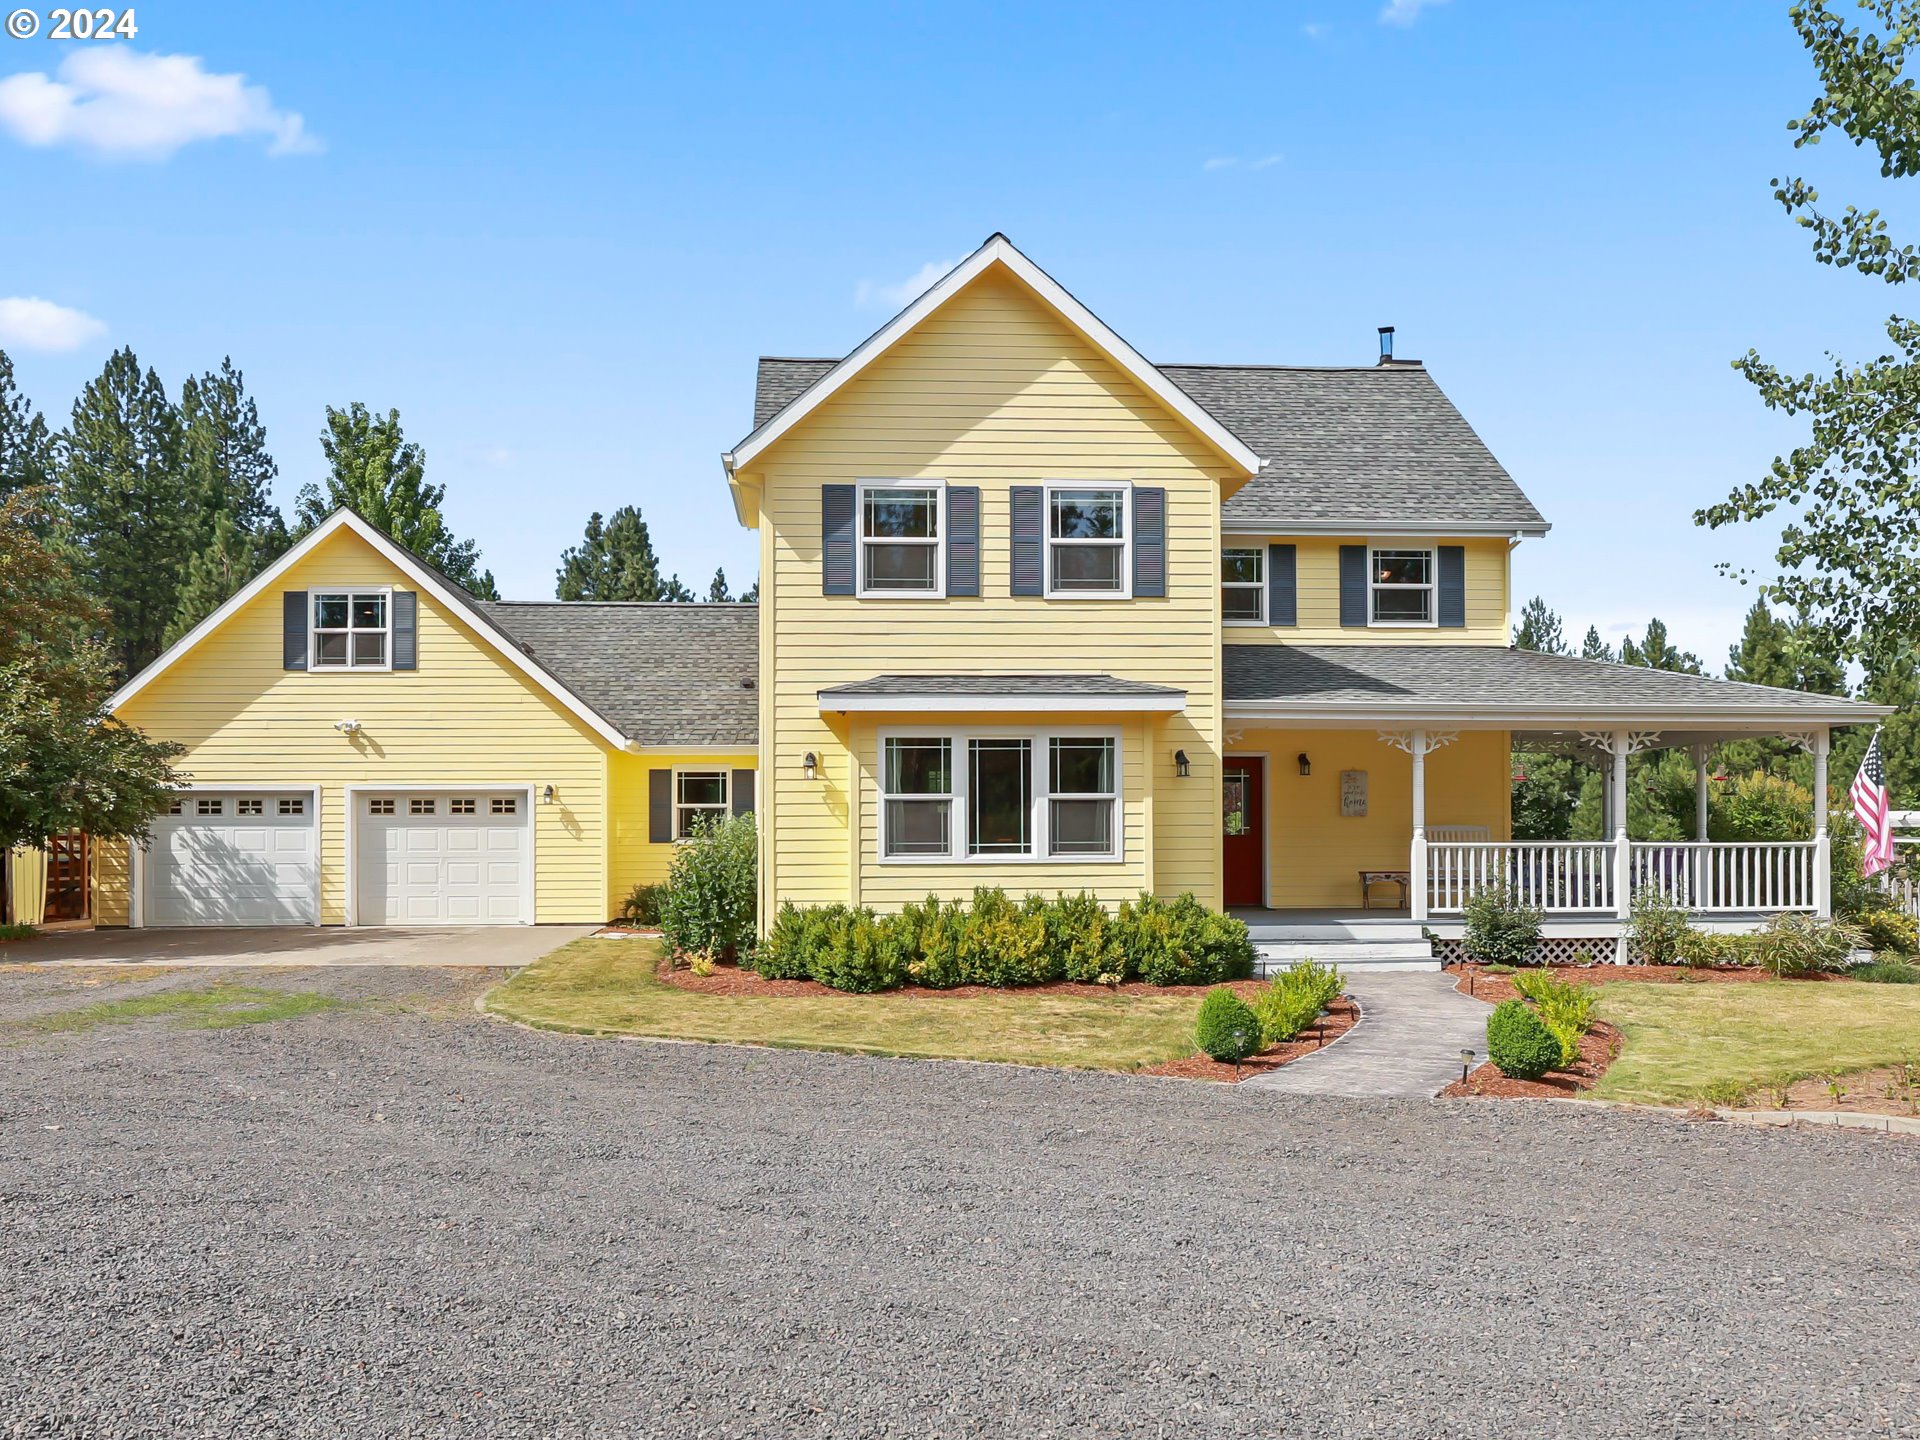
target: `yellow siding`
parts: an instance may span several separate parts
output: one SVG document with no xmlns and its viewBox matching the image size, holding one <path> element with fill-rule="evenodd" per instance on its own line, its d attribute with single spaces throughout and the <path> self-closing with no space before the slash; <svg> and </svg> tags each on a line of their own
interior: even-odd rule
<svg viewBox="0 0 1920 1440">
<path fill-rule="evenodd" d="M 1478 538 L 1404 541 L 1410 549 L 1451 543 L 1464 547 L 1466 626 L 1462 628 L 1412 627 L 1342 628 L 1339 613 L 1338 552 L 1342 545 L 1370 544 L 1370 536 L 1306 537 L 1277 535 L 1252 537 L 1236 535 L 1222 541 L 1226 548 L 1262 548 L 1269 543 L 1290 543 L 1296 545 L 1297 627 L 1277 628 L 1243 625 L 1226 625 L 1224 635 L 1227 644 L 1286 643 L 1317 644 L 1510 644 L 1509 547 L 1507 540 Z M 1371 536 L 1371 544 L 1392 547 L 1390 536 Z"/>
<path fill-rule="evenodd" d="M 855 850 L 849 817 L 871 804 L 869 758 L 850 749 L 848 724 L 821 716 L 815 696 L 821 687 L 890 672 L 1092 670 L 1186 689 L 1188 711 L 1164 721 L 1143 767 L 1156 787 L 1131 824 L 1152 813 L 1153 888 L 1217 902 L 1220 699 L 1217 597 L 1220 487 L 1238 473 L 1132 382 L 1120 368 L 1004 272 L 989 270 L 761 456 L 746 483 L 760 485 L 762 541 L 762 836 L 763 918 L 784 898 L 805 904 L 847 900 L 852 892 Z M 821 596 L 820 486 L 863 478 L 940 478 L 981 487 L 981 597 L 895 602 Z M 1061 601 L 1009 596 L 1009 488 L 1051 479 L 1128 480 L 1166 487 L 1168 503 L 1168 596 L 1128 601 Z M 1025 887 L 1030 866 L 968 867 L 965 882 Z M 1172 781 L 1173 750 L 1188 751 L 1192 778 Z M 819 755 L 820 779 L 805 781 L 801 765 L 808 750 Z M 1086 866 L 1084 884 L 1106 886 L 1096 866 Z"/>
<path fill-rule="evenodd" d="M 607 902 L 608 914 L 614 913 L 637 885 L 660 883 L 666 879 L 676 848 L 672 843 L 653 843 L 650 839 L 649 808 L 649 771 L 659 768 L 755 769 L 756 758 L 753 750 L 728 752 L 610 753 L 610 852 Z"/>
<path fill-rule="evenodd" d="M 282 668 L 282 591 L 356 585 L 414 586 L 360 538 L 343 530 L 331 537 L 127 703 L 121 718 L 189 748 L 180 764 L 197 786 L 319 784 L 322 922 L 346 922 L 345 822 L 346 786 L 390 784 L 526 784 L 555 787 L 556 803 L 535 805 L 535 919 L 541 923 L 604 920 L 609 892 L 606 747 L 597 735 L 519 671 L 508 668 L 463 616 L 418 593 L 418 670 L 410 672 L 289 673 Z M 109 923 L 127 918 L 126 875 L 103 846 L 98 879 L 100 916 Z M 333 727 L 351 716 L 363 729 L 351 738 Z"/>
<path fill-rule="evenodd" d="M 1276 908 L 1353 908 L 1359 905 L 1358 871 L 1362 869 L 1408 869 L 1412 822 L 1411 756 L 1379 739 L 1373 730 L 1247 730 L 1240 733 L 1227 752 L 1234 756 L 1266 755 L 1267 902 Z M 1481 825 L 1494 841 L 1509 838 L 1510 749 L 1507 732 L 1462 732 L 1457 740 L 1426 757 L 1427 825 Z M 1343 770 L 1364 770 L 1368 776 L 1368 814 L 1362 819 L 1341 815 L 1340 776 Z M 1312 775 L 1300 776 L 1296 758 L 1303 752 L 1310 757 Z"/>
</svg>

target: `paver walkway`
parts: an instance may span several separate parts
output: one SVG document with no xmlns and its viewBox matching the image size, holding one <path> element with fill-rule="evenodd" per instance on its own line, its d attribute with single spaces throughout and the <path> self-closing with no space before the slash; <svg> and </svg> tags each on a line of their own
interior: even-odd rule
<svg viewBox="0 0 1920 1440">
<path fill-rule="evenodd" d="M 1471 1047 L 1484 1059 L 1486 1022 L 1491 1007 L 1456 992 L 1454 976 L 1442 973 L 1361 971 L 1350 975 L 1346 991 L 1359 1002 L 1362 1022 L 1334 1045 L 1245 1082 L 1242 1086 L 1301 1094 L 1430 1097 L 1461 1074 L 1460 1050 Z"/>
</svg>

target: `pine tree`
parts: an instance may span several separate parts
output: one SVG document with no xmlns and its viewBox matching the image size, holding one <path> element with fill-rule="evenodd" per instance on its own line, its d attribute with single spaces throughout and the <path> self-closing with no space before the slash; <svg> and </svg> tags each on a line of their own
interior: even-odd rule
<svg viewBox="0 0 1920 1440">
<path fill-rule="evenodd" d="M 676 573 L 663 583 L 657 599 L 664 602 L 691 603 L 696 599 L 692 590 L 681 582 Z"/>
<path fill-rule="evenodd" d="M 733 599 L 724 572 L 724 568 L 719 568 L 710 584 L 707 596 L 707 603 L 732 603 Z"/>
<path fill-rule="evenodd" d="M 268 450 L 254 400 L 245 393 L 242 375 L 227 357 L 219 370 L 184 382 L 181 403 L 188 481 L 198 500 L 198 549 L 183 578 L 181 596 L 166 637 L 169 644 L 191 629 L 287 548 L 286 524 L 271 498 L 271 486 L 279 470 Z"/>
<path fill-rule="evenodd" d="M 1521 622 L 1514 634 L 1513 645 L 1517 648 L 1555 655 L 1567 655 L 1572 652 L 1564 637 L 1561 620 L 1557 613 L 1548 607 L 1542 597 L 1536 596 L 1523 607 Z"/>
<path fill-rule="evenodd" d="M 187 480 L 181 419 L 155 371 L 142 371 L 130 347 L 116 351 L 74 404 L 70 425 L 62 440 L 61 502 L 75 552 L 75 568 L 92 592 L 107 608 L 122 667 L 131 674 L 157 656 L 178 604 L 182 578 L 196 547 L 198 508 Z"/>
<path fill-rule="evenodd" d="M 759 583 L 757 578 L 754 585 L 739 597 L 739 603 L 746 604 L 757 604 L 759 600 Z"/>
<path fill-rule="evenodd" d="M 18 390 L 11 361 L 4 351 L 0 351 L 0 500 L 23 489 L 49 485 L 55 480 L 55 442 L 44 418 Z"/>
<path fill-rule="evenodd" d="M 604 521 L 599 511 L 590 515 L 581 545 L 564 550 L 556 577 L 556 595 L 560 600 L 649 601 L 693 598 L 681 585 L 682 595 L 668 595 L 647 524 L 634 506 L 622 506 Z M 677 576 L 670 584 L 679 587 Z"/>
<path fill-rule="evenodd" d="M 1669 643 L 1667 630 L 1663 622 L 1656 618 L 1650 621 L 1642 641 L 1636 644 L 1631 636 L 1623 638 L 1620 657 L 1621 663 L 1653 669 L 1697 675 L 1703 674 L 1698 656 L 1681 651 Z"/>
<path fill-rule="evenodd" d="M 328 406 L 321 444 L 330 471 L 323 485 L 307 484 L 297 494 L 295 519 L 298 533 L 305 534 L 340 506 L 348 507 L 480 599 L 498 599 L 491 571 L 480 571 L 477 541 L 455 539 L 440 508 L 445 498 L 445 487 L 428 485 L 424 479 L 425 457 L 421 447 L 405 440 L 397 409 L 375 418 L 362 402 L 353 402 L 343 411 Z"/>
<path fill-rule="evenodd" d="M 1613 662 L 1616 658 L 1611 648 L 1605 644 L 1595 626 L 1590 625 L 1583 642 L 1581 652 L 1581 658 L 1591 661 Z"/>
</svg>

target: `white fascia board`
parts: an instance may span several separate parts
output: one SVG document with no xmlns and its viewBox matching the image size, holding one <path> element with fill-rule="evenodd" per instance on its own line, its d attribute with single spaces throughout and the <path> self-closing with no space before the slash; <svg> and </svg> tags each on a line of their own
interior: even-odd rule
<svg viewBox="0 0 1920 1440">
<path fill-rule="evenodd" d="M 963 695 L 871 695 L 835 696 L 824 692 L 816 696 L 822 713 L 950 714 L 955 713 L 997 713 L 1020 714 L 1063 713 L 1137 713 L 1176 714 L 1186 710 L 1186 695 L 1110 696 L 1072 695 L 967 696 Z"/>
<path fill-rule="evenodd" d="M 754 431 L 722 459 L 730 474 L 739 471 L 807 416 L 990 266 L 1003 265 L 1038 295 L 1212 447 L 1252 477 L 1265 461 L 1005 238 L 997 233 L 778 413 Z"/>
<path fill-rule="evenodd" d="M 1863 724 L 1895 712 L 1889 707 L 1853 702 L 1847 710 L 1764 710 L 1751 707 L 1718 710 L 1697 705 L 1648 706 L 1566 705 L 1502 705 L 1427 703 L 1403 706 L 1304 706 L 1228 700 L 1222 707 L 1227 720 L 1326 726 L 1403 726 L 1434 722 L 1480 729 L 1529 729 L 1547 726 L 1568 729 L 1589 729 L 1604 725 L 1658 729 L 1708 728 L 1773 733 L 1817 726 L 1843 726 Z"/>
<path fill-rule="evenodd" d="M 336 511 L 116 692 L 106 706 L 114 712 L 140 692 L 332 535 L 343 529 L 351 530 L 427 593 L 451 611 L 468 616 L 475 633 L 512 666 L 531 679 L 614 748 L 628 748 L 628 738 L 558 682 L 555 678 L 473 610 L 473 601 L 457 594 L 412 556 L 350 510 Z"/>
<path fill-rule="evenodd" d="M 1364 525 L 1347 522 L 1309 521 L 1275 522 L 1263 524 L 1244 522 L 1223 528 L 1223 539 L 1242 539 L 1282 537 L 1296 535 L 1328 535 L 1375 538 L 1543 538 L 1552 527 L 1546 521 L 1537 525 L 1493 524 L 1463 524 L 1409 525 L 1398 521 Z"/>
</svg>

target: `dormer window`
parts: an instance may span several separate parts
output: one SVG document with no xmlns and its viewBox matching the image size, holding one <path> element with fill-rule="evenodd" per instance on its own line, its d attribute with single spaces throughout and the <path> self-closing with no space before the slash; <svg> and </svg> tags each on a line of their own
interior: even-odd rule
<svg viewBox="0 0 1920 1440">
<path fill-rule="evenodd" d="M 945 587 L 944 524 L 944 485 L 923 483 L 870 482 L 860 485 L 857 510 L 859 531 L 859 595 L 880 597 L 943 596 Z"/>
<path fill-rule="evenodd" d="M 311 594 L 311 669 L 386 669 L 390 667 L 391 592 L 383 590 L 362 591 L 316 590 Z"/>
<path fill-rule="evenodd" d="M 1378 626 L 1431 626 L 1435 624 L 1434 552 L 1429 549 L 1398 549 L 1374 548 L 1369 554 L 1369 623 Z"/>
<path fill-rule="evenodd" d="M 1046 560 L 1046 592 L 1049 597 L 1125 597 L 1129 592 L 1130 488 L 1065 485 L 1048 486 L 1046 494 L 1047 553 Z"/>
</svg>

